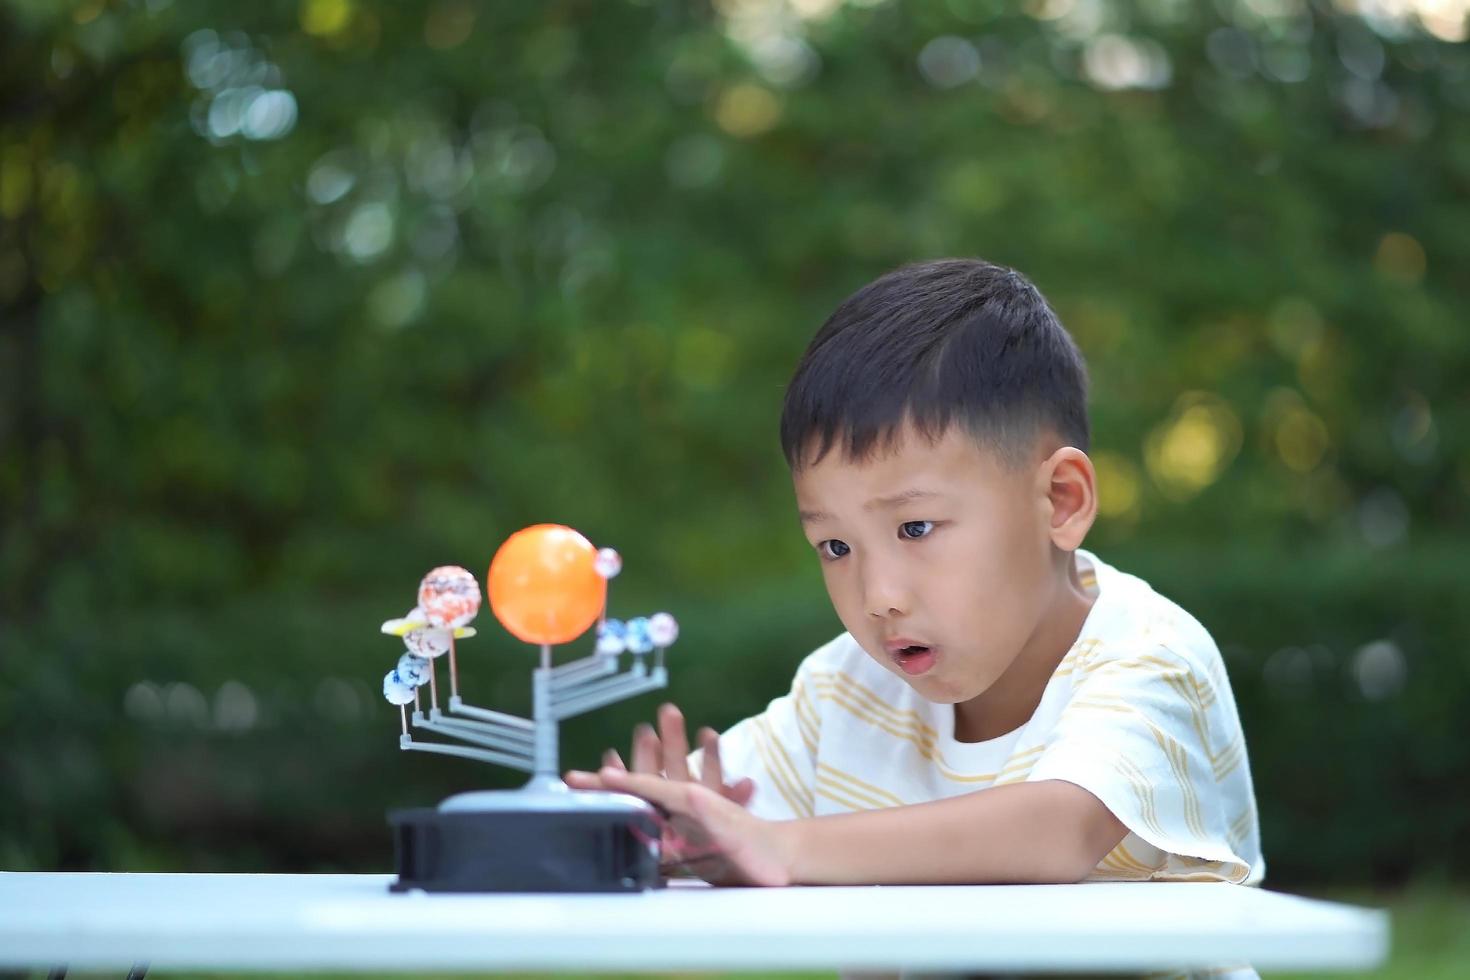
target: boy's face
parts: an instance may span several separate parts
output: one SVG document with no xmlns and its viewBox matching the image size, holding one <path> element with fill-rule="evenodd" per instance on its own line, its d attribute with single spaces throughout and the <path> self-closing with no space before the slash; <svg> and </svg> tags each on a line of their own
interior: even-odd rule
<svg viewBox="0 0 1470 980">
<path fill-rule="evenodd" d="M 829 595 L 844 626 L 869 655 L 934 703 L 959 703 L 988 691 L 1014 662 L 1058 596 L 1048 462 L 1039 454 L 1034 465 L 1009 469 L 957 425 L 933 444 L 909 428 L 900 432 L 892 453 L 853 463 L 838 449 L 793 474 L 805 534 L 818 553 Z M 905 653 L 898 648 L 910 645 L 924 647 Z"/>
</svg>

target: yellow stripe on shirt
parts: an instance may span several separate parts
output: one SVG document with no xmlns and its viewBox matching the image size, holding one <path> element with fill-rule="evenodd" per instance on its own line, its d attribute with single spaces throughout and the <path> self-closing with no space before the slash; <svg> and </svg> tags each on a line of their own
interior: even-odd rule
<svg viewBox="0 0 1470 980">
<path fill-rule="evenodd" d="M 754 736 L 752 741 L 773 784 L 796 816 L 812 816 L 812 808 L 799 788 L 800 779 L 794 785 L 788 782 L 785 774 L 777 767 L 769 742 L 769 730 L 764 718 L 759 718 L 753 728 Z"/>
<path fill-rule="evenodd" d="M 820 728 L 819 718 L 808 701 L 805 685 L 798 679 L 793 686 L 793 706 L 799 733 L 810 754 L 814 757 L 817 753 L 817 744 Z"/>
<path fill-rule="evenodd" d="M 794 787 L 804 787 L 804 782 L 795 765 L 791 759 L 783 743 L 775 737 L 775 733 L 771 728 L 767 719 L 762 719 L 765 725 L 766 732 L 770 739 L 770 744 L 774 748 L 777 761 L 784 766 L 785 770 Z M 807 795 L 802 793 L 803 801 L 807 801 Z M 811 808 L 808 800 L 808 812 Z"/>
<path fill-rule="evenodd" d="M 900 806 L 905 805 L 905 801 L 889 791 L 860 779 L 852 774 L 839 769 L 824 762 L 818 762 L 817 768 L 820 779 L 823 773 L 833 779 L 843 781 L 863 792 L 883 801 L 879 806 Z"/>
<path fill-rule="evenodd" d="M 1129 783 L 1138 799 L 1141 818 L 1149 829 L 1160 838 L 1167 837 L 1158 821 L 1153 791 L 1144 774 L 1126 757 L 1119 755 L 1112 759 L 1115 770 Z"/>
<path fill-rule="evenodd" d="M 869 810 L 885 809 L 892 805 L 876 798 L 863 793 L 833 778 L 819 767 L 816 777 L 816 787 L 832 800 L 837 798 L 831 794 L 838 793 L 844 794 L 850 799 L 862 804 L 856 809 Z"/>
<path fill-rule="evenodd" d="M 898 709 L 889 704 L 875 692 L 848 674 L 840 671 L 824 671 L 814 670 L 811 675 L 818 683 L 825 681 L 842 685 L 880 715 L 886 715 L 891 723 L 912 728 L 915 734 L 924 740 L 931 741 L 938 736 L 936 730 L 925 722 L 920 714 L 910 709 Z"/>
<path fill-rule="evenodd" d="M 893 736 L 912 744 L 923 758 L 932 763 L 940 774 L 951 781 L 967 784 L 994 782 L 997 773 L 967 774 L 961 773 L 946 765 L 931 742 L 922 741 L 911 733 L 899 730 L 874 715 L 863 706 L 852 700 L 848 692 L 832 684 L 827 684 L 818 688 L 819 697 L 843 708 L 856 717 Z"/>
</svg>

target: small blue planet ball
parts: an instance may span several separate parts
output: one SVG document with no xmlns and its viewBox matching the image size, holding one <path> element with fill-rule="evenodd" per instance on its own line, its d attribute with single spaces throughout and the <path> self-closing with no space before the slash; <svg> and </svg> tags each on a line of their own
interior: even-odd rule
<svg viewBox="0 0 1470 980">
<path fill-rule="evenodd" d="M 403 679 L 395 669 L 385 675 L 383 686 L 384 698 L 391 703 L 397 705 L 406 705 L 414 700 L 414 686 Z"/>
<path fill-rule="evenodd" d="M 428 682 L 431 668 L 431 662 L 410 652 L 406 652 L 400 657 L 395 671 L 401 679 L 415 687 L 419 687 Z"/>
<path fill-rule="evenodd" d="M 596 648 L 596 653 L 608 656 L 614 656 L 622 653 L 625 649 L 626 628 L 623 622 L 617 619 L 608 619 L 599 626 Z"/>
<path fill-rule="evenodd" d="M 649 620 L 645 617 L 636 617 L 627 622 L 625 642 L 628 650 L 635 654 L 645 654 L 652 650 L 654 646 L 649 629 Z"/>
</svg>

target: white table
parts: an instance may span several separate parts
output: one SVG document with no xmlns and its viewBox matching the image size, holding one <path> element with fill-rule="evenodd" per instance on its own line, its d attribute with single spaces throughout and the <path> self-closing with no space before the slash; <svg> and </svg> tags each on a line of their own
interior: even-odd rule
<svg viewBox="0 0 1470 980">
<path fill-rule="evenodd" d="M 724 889 L 681 883 L 656 892 L 613 895 L 462 895 L 390 894 L 391 875 L 0 873 L 0 967 L 125 970 L 137 962 L 159 970 L 456 970 L 617 971 L 839 969 L 1023 972 L 1201 967 L 1249 960 L 1258 969 L 1367 969 L 1383 962 L 1389 931 L 1386 913 L 1223 884 L 1200 883 Z"/>
</svg>

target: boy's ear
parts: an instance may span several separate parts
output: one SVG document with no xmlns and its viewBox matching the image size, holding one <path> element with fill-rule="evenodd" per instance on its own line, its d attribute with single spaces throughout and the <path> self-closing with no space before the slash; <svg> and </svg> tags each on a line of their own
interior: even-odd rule
<svg viewBox="0 0 1470 980">
<path fill-rule="evenodd" d="M 1081 545 L 1096 518 L 1097 510 L 1096 475 L 1087 453 L 1073 447 L 1063 447 L 1056 450 L 1042 465 L 1039 474 L 1049 508 L 1049 534 L 1054 545 L 1065 551 L 1073 551 Z"/>
</svg>

